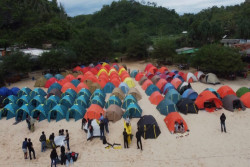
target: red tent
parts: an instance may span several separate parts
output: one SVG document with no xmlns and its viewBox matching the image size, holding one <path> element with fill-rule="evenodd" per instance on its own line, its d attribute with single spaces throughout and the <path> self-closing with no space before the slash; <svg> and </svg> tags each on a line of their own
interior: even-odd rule
<svg viewBox="0 0 250 167">
<path fill-rule="evenodd" d="M 176 91 L 177 89 L 180 85 L 182 82 L 179 78 L 174 78 L 171 82 L 171 84 L 175 87 Z"/>
<path fill-rule="evenodd" d="M 89 119 L 97 119 L 97 121 L 100 117 L 101 112 L 103 116 L 104 115 L 104 111 L 99 105 L 95 104 L 90 104 L 92 105 L 88 108 L 84 117 L 86 120 Z"/>
<path fill-rule="evenodd" d="M 89 71 L 93 73 L 95 75 L 97 75 L 98 71 L 96 68 L 91 68 Z"/>
<path fill-rule="evenodd" d="M 157 68 L 154 66 L 153 66 L 149 68 L 148 72 L 149 72 L 153 74 L 155 74 L 157 72 Z"/>
<path fill-rule="evenodd" d="M 85 83 L 81 82 L 82 83 L 79 83 L 76 89 L 77 93 L 82 89 L 84 88 L 89 89 L 89 88 Z"/>
<path fill-rule="evenodd" d="M 120 82 L 119 78 L 113 77 L 115 78 L 111 78 L 110 81 L 113 85 L 114 84 L 115 87 L 119 87 L 119 86 L 121 82 Z"/>
<path fill-rule="evenodd" d="M 75 79 L 76 79 L 72 74 L 68 74 L 65 78 L 66 79 L 70 82 L 71 81 Z"/>
<path fill-rule="evenodd" d="M 161 92 L 156 91 L 154 92 L 153 92 L 149 98 L 150 102 L 155 105 L 157 105 L 165 98 L 159 93 Z"/>
<path fill-rule="evenodd" d="M 236 93 L 232 90 L 233 89 L 228 86 L 226 84 L 225 86 L 221 86 L 217 91 L 219 94 L 221 98 L 223 98 L 228 95 L 233 95 L 237 96 Z"/>
<path fill-rule="evenodd" d="M 54 83 L 59 81 L 55 78 L 54 77 L 50 78 L 50 79 L 46 81 L 45 88 L 48 88 Z"/>
<path fill-rule="evenodd" d="M 147 64 L 144 71 L 146 72 L 154 65 L 151 64 Z"/>
<path fill-rule="evenodd" d="M 77 66 L 72 70 L 75 71 L 81 71 L 83 69 L 79 66 Z"/>
<path fill-rule="evenodd" d="M 136 81 L 140 81 L 140 80 L 144 75 L 144 73 L 140 72 L 136 75 L 135 79 Z"/>
<path fill-rule="evenodd" d="M 64 79 L 59 80 L 58 83 L 62 86 L 66 83 L 71 81 L 68 81 L 68 80 L 64 78 Z"/>
<path fill-rule="evenodd" d="M 76 88 L 72 83 L 68 82 L 64 84 L 61 89 L 61 92 L 64 92 L 62 93 L 66 92 L 67 89 L 72 89 L 76 91 L 77 93 L 77 89 Z"/>
<path fill-rule="evenodd" d="M 189 130 L 188 129 L 187 123 L 185 121 L 178 112 L 172 112 L 170 113 L 165 117 L 164 121 L 166 124 L 168 128 L 171 133 L 174 133 L 175 129 L 175 122 L 178 122 L 180 124 L 182 120 L 184 127 L 185 131 Z"/>
<path fill-rule="evenodd" d="M 246 93 L 240 97 L 240 99 L 243 103 L 245 106 L 245 107 L 250 108 L 250 92 L 248 92 Z"/>
<path fill-rule="evenodd" d="M 167 85 L 167 81 L 166 80 L 161 78 L 156 84 L 157 87 L 163 92 L 162 88 L 165 86 L 166 83 Z"/>
<path fill-rule="evenodd" d="M 165 71 L 167 71 L 169 70 L 165 67 L 161 67 L 158 71 L 162 73 L 163 75 Z"/>
<path fill-rule="evenodd" d="M 151 80 L 147 79 L 142 85 L 142 89 L 145 90 L 149 87 L 148 86 L 152 85 L 153 83 Z"/>
</svg>

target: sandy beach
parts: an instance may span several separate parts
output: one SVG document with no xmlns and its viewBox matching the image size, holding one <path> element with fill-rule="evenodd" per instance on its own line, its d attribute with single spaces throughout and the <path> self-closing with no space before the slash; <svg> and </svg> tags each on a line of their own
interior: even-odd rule
<svg viewBox="0 0 250 167">
<path fill-rule="evenodd" d="M 86 134 L 81 128 L 81 120 L 76 122 L 72 119 L 68 122 L 64 119 L 58 122 L 53 121 L 49 123 L 47 120 L 35 123 L 35 132 L 32 133 L 28 131 L 26 122 L 24 121 L 14 125 L 15 119 L 6 120 L 6 118 L 0 119 L 0 166 L 7 167 L 31 167 L 35 166 L 44 167 L 50 166 L 50 155 L 51 149 L 46 150 L 46 152 L 41 152 L 41 146 L 39 138 L 43 130 L 48 138 L 53 131 L 57 136 L 59 129 L 69 129 L 71 151 L 79 153 L 78 159 L 73 166 L 95 167 L 99 166 L 106 167 L 139 167 L 179 166 L 194 167 L 245 167 L 250 166 L 250 108 L 244 111 L 232 112 L 223 109 L 210 113 L 200 110 L 198 114 L 181 115 L 185 120 L 191 132 L 184 134 L 182 138 L 175 134 L 171 134 L 163 120 L 165 116 L 160 114 L 155 105 L 151 104 L 145 92 L 135 80 L 136 86 L 143 98 L 138 103 L 143 110 L 142 115 L 153 115 L 158 123 L 161 133 L 157 139 L 142 139 L 143 151 L 137 149 L 135 137 L 129 149 L 106 149 L 99 138 L 95 138 L 91 141 L 87 141 Z M 216 90 L 223 85 L 229 85 L 235 92 L 242 86 L 250 87 L 250 81 L 242 78 L 237 78 L 237 80 L 231 81 L 220 79 L 222 84 L 216 86 L 205 84 L 199 82 L 191 83 L 193 89 L 199 94 L 206 88 L 213 88 Z M 123 119 L 114 123 L 110 122 L 109 127 L 110 133 L 105 135 L 109 143 L 118 143 L 123 145 L 123 138 L 122 134 L 123 128 Z M 36 152 L 37 159 L 33 160 L 23 160 L 22 143 L 25 137 L 31 138 Z M 21 88 L 26 86 L 34 90 L 34 85 L 35 81 L 30 80 L 32 76 L 38 77 L 42 73 L 31 73 L 30 78 L 11 85 L 10 88 L 15 86 Z M 135 69 L 144 70 L 146 63 L 142 61 L 125 63 L 131 71 Z M 227 133 L 221 133 L 220 126 L 220 115 L 224 112 L 227 118 L 226 123 Z M 132 129 L 134 136 L 137 128 L 138 118 L 131 119 Z M 169 70 L 178 68 L 167 66 Z M 57 148 L 58 156 L 61 149 Z M 188 71 L 195 72 L 194 68 Z M 106 99 L 111 95 L 107 94 Z"/>
</svg>

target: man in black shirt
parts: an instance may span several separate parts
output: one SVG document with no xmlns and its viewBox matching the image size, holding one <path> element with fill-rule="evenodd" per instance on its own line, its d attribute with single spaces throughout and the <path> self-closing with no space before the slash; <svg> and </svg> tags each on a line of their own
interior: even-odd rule
<svg viewBox="0 0 250 167">
<path fill-rule="evenodd" d="M 69 143 L 69 134 L 67 129 L 66 131 L 66 135 L 65 140 L 67 142 L 67 146 L 68 152 L 70 150 Z"/>
<path fill-rule="evenodd" d="M 32 151 L 33 153 L 33 158 L 36 159 L 35 154 L 34 148 L 33 147 L 33 143 L 32 143 L 30 138 L 28 139 L 27 148 L 28 146 L 30 160 L 32 160 L 31 153 Z"/>
<path fill-rule="evenodd" d="M 141 136 L 141 132 L 140 132 L 138 127 L 136 134 L 137 142 L 137 149 L 141 149 L 142 150 Z M 139 145 L 140 143 L 140 147 Z"/>
<path fill-rule="evenodd" d="M 53 132 L 49 137 L 50 143 L 52 148 L 55 147 L 54 138 L 55 137 Z"/>
<path fill-rule="evenodd" d="M 104 125 L 103 120 L 101 120 L 99 125 L 100 127 L 100 139 L 102 140 L 104 136 Z"/>
<path fill-rule="evenodd" d="M 125 128 L 124 129 L 123 133 L 124 143 L 124 148 L 129 148 L 128 145 L 128 135 Z"/>
<path fill-rule="evenodd" d="M 51 167 L 52 167 L 53 163 L 55 166 L 56 167 L 56 162 L 58 158 L 58 156 L 55 148 L 52 149 L 54 150 L 52 150 L 50 155 L 51 161 Z"/>
<path fill-rule="evenodd" d="M 221 128 L 221 132 L 223 132 L 223 127 L 224 129 L 225 134 L 226 132 L 226 128 L 225 123 L 226 117 L 224 113 L 222 113 L 221 117 L 220 115 Z"/>
<path fill-rule="evenodd" d="M 46 148 L 46 137 L 44 131 L 43 131 L 41 136 L 40 137 L 39 141 L 41 142 L 41 152 L 45 151 L 43 152 L 45 152 Z"/>
</svg>

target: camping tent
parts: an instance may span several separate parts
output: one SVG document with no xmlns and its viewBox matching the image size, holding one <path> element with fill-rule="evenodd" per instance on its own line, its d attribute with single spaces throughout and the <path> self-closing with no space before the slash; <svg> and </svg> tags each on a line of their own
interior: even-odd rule
<svg viewBox="0 0 250 167">
<path fill-rule="evenodd" d="M 152 77 L 151 80 L 153 83 L 154 84 L 155 84 L 161 79 L 159 75 L 156 75 Z"/>
<path fill-rule="evenodd" d="M 139 80 L 139 84 L 142 85 L 143 85 L 143 84 L 148 78 L 145 76 L 144 76 Z"/>
<path fill-rule="evenodd" d="M 46 99 L 45 100 L 44 96 L 38 95 L 36 96 L 30 100 L 29 104 L 35 107 L 36 107 L 41 104 L 45 104 L 44 103 Z"/>
<path fill-rule="evenodd" d="M 39 88 L 35 88 L 34 90 L 29 93 L 31 94 L 29 94 L 31 98 L 35 97 L 36 95 L 40 95 L 44 97 L 45 96 L 47 95 L 43 89 Z"/>
<path fill-rule="evenodd" d="M 130 77 L 128 77 L 122 82 L 126 83 L 129 88 L 131 88 L 135 87 L 135 84 L 132 78 Z"/>
<path fill-rule="evenodd" d="M 44 87 L 47 88 L 48 88 L 54 83 L 59 81 L 55 78 L 54 77 L 50 78 L 50 79 L 46 81 L 46 83 Z"/>
<path fill-rule="evenodd" d="M 174 104 L 178 104 L 176 103 L 181 99 L 181 95 L 174 89 L 170 89 L 165 96 L 165 99 L 170 99 Z"/>
<path fill-rule="evenodd" d="M 53 75 L 49 73 L 48 73 L 44 75 L 44 79 L 45 78 L 48 80 L 53 77 Z"/>
<path fill-rule="evenodd" d="M 62 88 L 62 86 L 58 83 L 54 83 L 49 87 L 47 92 L 50 93 L 52 89 L 56 88 L 57 89 L 61 90 Z"/>
<path fill-rule="evenodd" d="M 81 82 L 77 79 L 73 79 L 71 82 L 76 88 L 80 83 Z"/>
<path fill-rule="evenodd" d="M 24 95 L 29 95 L 32 90 L 31 89 L 27 87 L 23 87 L 23 88 L 19 90 L 18 95 L 18 97 L 20 97 Z"/>
<path fill-rule="evenodd" d="M 85 88 L 88 89 L 90 88 L 84 83 L 82 81 L 81 84 L 80 82 L 76 88 L 77 93 L 79 93 L 81 89 Z"/>
<path fill-rule="evenodd" d="M 97 95 L 93 96 L 93 97 L 90 101 L 91 104 L 96 104 L 103 108 L 105 104 L 105 100 L 100 96 Z"/>
<path fill-rule="evenodd" d="M 156 91 L 154 92 L 153 92 L 149 98 L 150 102 L 155 105 L 158 105 L 164 98 L 161 94 L 160 92 Z"/>
<path fill-rule="evenodd" d="M 69 108 L 74 104 L 74 99 L 69 95 L 64 96 L 60 101 L 59 104 L 63 105 L 64 106 L 68 109 Z"/>
<path fill-rule="evenodd" d="M 217 96 L 217 99 L 218 97 L 221 101 L 221 98 L 219 94 L 215 89 L 211 88 L 207 88 L 204 90 L 208 90 Z"/>
<path fill-rule="evenodd" d="M 182 95 L 184 92 L 186 90 L 190 88 L 191 88 L 191 84 L 187 82 L 182 82 L 184 83 L 181 83 L 177 89 L 178 92 Z"/>
<path fill-rule="evenodd" d="M 138 104 L 136 103 L 131 102 L 126 109 L 125 113 L 123 114 L 123 118 L 131 117 L 132 118 L 140 118 L 142 113 L 142 110 Z"/>
<path fill-rule="evenodd" d="M 113 104 L 111 104 L 107 109 L 104 115 L 104 117 L 107 117 L 109 121 L 111 121 L 115 122 L 121 119 L 123 114 L 123 112 L 120 106 Z"/>
<path fill-rule="evenodd" d="M 47 96 L 47 98 L 48 98 L 53 95 L 58 96 L 60 98 L 61 98 L 62 92 L 61 93 L 60 89 L 54 88 L 51 90 L 50 91 Z"/>
<path fill-rule="evenodd" d="M 123 82 L 121 84 L 120 82 L 119 88 L 124 92 L 122 93 L 127 94 L 129 90 L 129 88 L 127 84 Z"/>
<path fill-rule="evenodd" d="M 157 91 L 160 92 L 159 88 L 156 86 L 152 84 L 153 85 L 148 86 L 148 88 L 146 89 L 146 93 L 149 97 L 153 92 Z"/>
<path fill-rule="evenodd" d="M 105 100 L 106 95 L 101 89 L 97 89 L 93 92 L 92 97 L 95 96 L 99 96 L 103 99 Z"/>
<path fill-rule="evenodd" d="M 239 88 L 236 92 L 237 96 L 240 97 L 245 94 L 245 93 L 250 92 L 250 88 L 249 90 L 247 87 L 243 87 Z"/>
<path fill-rule="evenodd" d="M 190 99 L 186 98 L 181 98 L 183 99 L 180 99 L 176 105 L 178 109 L 178 111 L 179 111 L 184 114 L 190 113 L 194 113 L 198 114 L 198 110 L 199 110 L 197 106 L 196 107 L 195 102 Z"/>
<path fill-rule="evenodd" d="M 30 96 L 26 95 L 24 95 L 20 97 L 16 102 L 16 104 L 20 107 L 24 104 L 28 104 L 29 103 L 31 99 Z"/>
<path fill-rule="evenodd" d="M 250 92 L 248 92 L 246 93 L 240 97 L 240 99 L 243 103 L 245 106 L 245 107 L 250 108 L 250 99 L 249 101 L 250 97 Z"/>
<path fill-rule="evenodd" d="M 130 75 L 131 75 L 132 78 L 136 78 L 134 77 L 138 74 L 138 70 L 133 70 Z"/>
<path fill-rule="evenodd" d="M 85 96 L 89 98 L 91 96 L 91 92 L 87 89 L 84 88 L 82 89 L 78 92 L 77 97 L 84 95 Z"/>
<path fill-rule="evenodd" d="M 158 69 L 159 72 L 163 74 L 165 72 L 169 70 L 165 67 L 160 67 L 162 68 Z"/>
<path fill-rule="evenodd" d="M 142 97 L 140 93 L 137 89 L 138 88 L 130 88 L 129 92 L 127 93 L 133 95 L 137 100 L 138 101 L 142 99 Z"/>
<path fill-rule="evenodd" d="M 25 120 L 27 115 L 31 116 L 29 115 L 31 115 L 31 111 L 35 108 L 33 106 L 28 104 L 26 104 L 22 105 L 18 110 L 17 108 L 15 116 L 16 121 L 18 121 Z"/>
<path fill-rule="evenodd" d="M 216 75 L 212 73 L 209 73 L 205 75 L 206 76 L 201 78 L 201 82 L 211 84 L 215 84 L 213 85 L 218 84 L 220 84 L 220 82 Z"/>
<path fill-rule="evenodd" d="M 89 91 L 92 93 L 97 89 L 102 89 L 99 83 L 93 83 L 89 86 L 87 87 L 89 87 Z"/>
<path fill-rule="evenodd" d="M 171 83 L 175 88 L 176 90 L 182 83 L 182 81 L 178 78 L 176 78 L 172 80 Z"/>
<path fill-rule="evenodd" d="M 89 108 L 88 108 L 86 113 L 84 117 L 86 120 L 89 119 L 99 119 L 100 117 L 101 112 L 104 116 L 104 110 L 99 105 L 95 104 L 91 104 Z"/>
<path fill-rule="evenodd" d="M 177 74 L 173 77 L 173 79 L 177 78 L 181 80 L 183 83 L 185 81 L 183 77 L 181 75 Z"/>
<path fill-rule="evenodd" d="M 156 109 L 163 115 L 168 115 L 169 113 L 177 111 L 177 108 L 175 104 L 170 100 L 166 98 L 165 98 L 157 105 Z"/>
<path fill-rule="evenodd" d="M 10 103 L 14 103 L 15 104 L 18 99 L 18 97 L 13 95 L 9 95 L 8 97 L 4 98 L 5 99 L 1 102 L 5 105 L 6 105 Z"/>
<path fill-rule="evenodd" d="M 140 119 L 137 123 L 138 130 L 140 131 L 143 138 L 146 139 L 153 139 L 157 138 L 160 134 L 161 132 L 157 122 L 156 122 L 155 118 L 151 115 L 145 115 L 140 118 Z"/>
<path fill-rule="evenodd" d="M 198 80 L 201 80 L 202 77 L 205 77 L 205 74 L 201 71 L 196 71 L 198 72 L 194 72 L 196 73 L 194 74 Z"/>
<path fill-rule="evenodd" d="M 136 103 L 137 103 L 137 102 L 136 98 L 132 95 L 127 95 L 124 100 L 122 106 L 122 108 L 126 109 L 131 102 Z"/>
<path fill-rule="evenodd" d="M 178 122 L 180 124 L 182 120 L 184 126 L 184 130 L 187 131 L 188 129 L 187 125 L 185 121 L 178 112 L 173 112 L 169 114 L 165 117 L 164 121 L 166 124 L 168 128 L 171 133 L 174 133 L 175 129 L 175 122 Z"/>
<path fill-rule="evenodd" d="M 196 82 L 198 81 L 196 77 L 193 73 L 189 72 L 187 73 L 185 73 L 184 76 L 184 80 L 189 83 Z"/>
<path fill-rule="evenodd" d="M 31 111 L 31 117 L 35 118 L 39 117 L 39 121 L 41 121 L 47 119 L 47 117 L 49 110 L 48 106 L 43 104 L 40 104 L 40 105 L 36 107 L 36 108 Z"/>
<path fill-rule="evenodd" d="M 115 87 L 113 83 L 109 82 L 104 86 L 103 90 L 105 94 L 106 93 L 112 93 L 112 92 Z"/>
<path fill-rule="evenodd" d="M 47 79 L 46 78 L 42 76 L 43 77 L 41 77 L 38 79 L 36 81 L 34 85 L 34 87 L 44 87 L 47 81 Z"/>
<path fill-rule="evenodd" d="M 7 104 L 1 111 L 1 113 L 0 117 L 7 116 L 7 120 L 12 118 L 15 117 L 15 114 L 18 108 L 18 106 L 17 105 L 13 103 L 11 103 Z"/>
<path fill-rule="evenodd" d="M 246 109 L 244 105 L 240 99 L 240 98 L 234 95 L 228 95 L 223 98 L 222 99 L 223 106 L 225 109 L 233 112 L 236 109 L 240 110 L 244 110 Z"/>
<path fill-rule="evenodd" d="M 100 122 L 96 119 L 92 119 L 94 120 L 91 120 L 91 125 L 93 128 L 93 137 L 100 137 L 100 127 L 98 122 Z M 87 140 L 90 140 L 91 139 L 91 135 L 89 131 L 88 125 L 90 124 L 88 123 L 86 123 L 84 129 L 87 133 Z"/>
<path fill-rule="evenodd" d="M 154 83 L 150 80 L 148 79 L 146 80 L 145 80 L 141 87 L 142 87 L 143 90 L 146 90 L 148 87 L 149 86 L 153 84 Z"/>
<path fill-rule="evenodd" d="M 45 102 L 45 104 L 49 107 L 47 108 L 51 109 L 58 104 L 59 104 L 60 100 L 61 99 L 57 96 L 53 95 L 49 97 Z"/>
<path fill-rule="evenodd" d="M 64 84 L 61 89 L 61 93 L 62 91 L 63 93 L 67 91 L 65 90 L 72 89 L 76 92 L 76 88 L 72 83 L 68 82 Z"/>
<path fill-rule="evenodd" d="M 68 122 L 70 118 L 74 118 L 75 120 L 76 121 L 80 119 L 82 119 L 86 112 L 86 110 L 83 106 L 76 104 L 75 104 L 70 108 L 69 108 L 66 114 L 66 119 Z"/>
<path fill-rule="evenodd" d="M 68 95 L 71 96 L 72 99 L 74 100 L 75 99 L 77 94 L 76 91 L 70 88 L 71 89 L 67 89 L 61 96 L 63 97 Z"/>
<path fill-rule="evenodd" d="M 53 109 L 49 111 L 48 116 L 48 122 L 52 121 L 50 120 L 52 119 L 56 119 L 56 122 L 61 120 L 61 119 L 65 118 L 67 110 L 67 107 L 63 106 L 65 105 L 58 104 L 57 105 L 53 107 Z"/>
<path fill-rule="evenodd" d="M 171 83 L 167 83 L 163 88 L 163 94 L 167 94 L 167 92 L 171 89 L 175 89 L 175 88 Z"/>
<path fill-rule="evenodd" d="M 58 80 L 64 79 L 64 76 L 60 74 L 56 74 L 54 77 Z"/>
<path fill-rule="evenodd" d="M 106 103 L 105 106 L 106 110 L 110 105 L 114 104 L 120 107 L 121 107 L 122 103 L 121 101 L 117 96 L 114 95 L 110 96 L 110 97 Z"/>
<path fill-rule="evenodd" d="M 120 100 L 122 100 L 126 97 L 125 96 L 123 92 L 120 88 L 115 88 L 112 93 L 111 95 L 115 95 L 115 96 L 119 97 Z"/>
<path fill-rule="evenodd" d="M 222 104 L 221 100 L 218 99 L 216 95 L 215 95 L 210 91 L 206 90 L 204 91 L 198 95 L 197 100 L 196 98 L 195 103 L 199 109 L 204 109 L 210 112 L 213 112 L 215 109 L 220 108 L 221 108 Z"/>
<path fill-rule="evenodd" d="M 144 73 L 140 72 L 135 76 L 135 80 L 138 81 L 140 81 L 143 76 L 144 78 Z"/>
<path fill-rule="evenodd" d="M 183 98 L 187 98 L 192 100 L 196 100 L 197 96 L 198 98 L 198 93 L 196 92 L 192 89 L 187 89 L 183 92 L 182 97 Z"/>
<path fill-rule="evenodd" d="M 10 90 L 12 93 L 12 95 L 17 96 L 18 94 L 18 92 L 20 89 L 16 87 L 12 87 Z"/>
<path fill-rule="evenodd" d="M 221 98 L 223 98 L 228 95 L 235 95 L 236 97 L 236 93 L 233 91 L 233 89 L 226 85 L 222 86 L 216 91 L 219 93 L 219 94 Z"/>
<path fill-rule="evenodd" d="M 167 81 L 164 79 L 160 79 L 156 84 L 156 85 L 161 91 L 162 93 L 163 91 L 164 86 L 167 84 Z"/>
</svg>

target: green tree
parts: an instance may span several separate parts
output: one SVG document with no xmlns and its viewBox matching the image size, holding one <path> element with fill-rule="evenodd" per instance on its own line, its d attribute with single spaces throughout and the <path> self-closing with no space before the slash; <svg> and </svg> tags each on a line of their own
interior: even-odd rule
<svg viewBox="0 0 250 167">
<path fill-rule="evenodd" d="M 245 65 L 242 61 L 241 56 L 238 51 L 232 48 L 221 46 L 216 44 L 212 44 L 210 45 L 206 45 L 197 51 L 196 55 L 192 57 L 192 65 L 199 68 L 204 71 L 213 72 L 219 74 L 226 74 L 239 71 L 243 69 L 244 69 Z"/>
<path fill-rule="evenodd" d="M 175 49 L 175 42 L 172 40 L 165 38 L 159 40 L 155 43 L 154 47 L 153 56 L 161 61 L 164 61 L 169 60 L 173 61 L 174 55 L 176 54 Z"/>
</svg>

